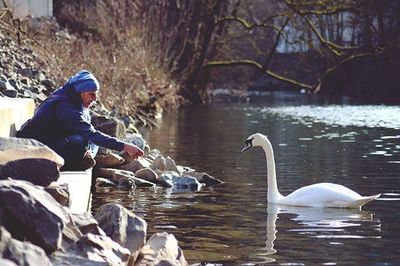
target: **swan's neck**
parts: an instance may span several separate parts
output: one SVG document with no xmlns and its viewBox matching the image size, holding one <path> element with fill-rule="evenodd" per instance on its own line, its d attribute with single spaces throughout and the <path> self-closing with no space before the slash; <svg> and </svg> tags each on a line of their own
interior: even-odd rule
<svg viewBox="0 0 400 266">
<path fill-rule="evenodd" d="M 283 197 L 278 190 L 276 178 L 276 172 L 274 155 L 272 146 L 268 139 L 266 139 L 266 141 L 262 146 L 266 156 L 267 168 L 267 172 L 268 190 L 267 192 L 268 202 L 278 202 L 276 201 Z"/>
</svg>

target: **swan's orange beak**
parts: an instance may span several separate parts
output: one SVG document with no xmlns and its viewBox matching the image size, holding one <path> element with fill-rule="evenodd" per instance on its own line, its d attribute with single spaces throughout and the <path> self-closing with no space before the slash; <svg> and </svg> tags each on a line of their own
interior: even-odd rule
<svg viewBox="0 0 400 266">
<path fill-rule="evenodd" d="M 245 145 L 241 151 L 241 153 L 242 153 L 251 148 L 252 146 L 252 139 L 248 140 L 246 140 L 245 143 Z"/>
</svg>

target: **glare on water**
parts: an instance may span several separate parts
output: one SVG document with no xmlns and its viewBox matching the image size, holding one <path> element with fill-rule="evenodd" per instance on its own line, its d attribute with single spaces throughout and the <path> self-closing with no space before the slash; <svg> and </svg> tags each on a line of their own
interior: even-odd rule
<svg viewBox="0 0 400 266">
<path fill-rule="evenodd" d="M 166 114 L 160 122 L 160 128 L 144 133 L 150 146 L 173 158 L 179 165 L 185 165 L 210 174 L 224 181 L 221 185 L 196 191 L 173 191 L 166 189 L 138 189 L 130 192 L 114 190 L 98 190 L 93 199 L 93 210 L 105 202 L 118 202 L 142 217 L 149 223 L 148 234 L 163 231 L 173 233 L 177 238 L 186 258 L 190 263 L 231 264 L 260 264 L 270 262 L 282 264 L 396 264 L 400 255 L 398 241 L 400 229 L 398 221 L 400 217 L 400 108 L 384 106 L 296 106 L 270 107 L 251 105 L 232 104 L 223 106 L 193 106 L 172 114 Z M 256 132 L 267 134 L 274 148 L 278 187 L 284 195 L 300 187 L 318 182 L 329 182 L 342 184 L 364 195 L 382 194 L 381 199 L 369 203 L 360 210 L 307 208 L 280 206 L 267 203 L 266 162 L 262 149 L 253 149 L 241 155 L 240 151 L 246 138 Z"/>
</svg>

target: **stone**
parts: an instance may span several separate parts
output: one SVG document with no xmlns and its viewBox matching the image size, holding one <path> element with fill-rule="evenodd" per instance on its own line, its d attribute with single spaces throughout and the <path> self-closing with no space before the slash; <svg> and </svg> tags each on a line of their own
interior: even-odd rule
<svg viewBox="0 0 400 266">
<path fill-rule="evenodd" d="M 89 259 L 92 262 L 96 262 L 92 265 L 125 265 L 128 263 L 130 256 L 130 251 L 119 244 L 113 241 L 110 237 L 91 234 L 90 232 L 79 239 L 68 251 L 72 253 L 81 257 Z M 79 263 L 74 265 L 80 265 Z"/>
<path fill-rule="evenodd" d="M 106 178 L 97 177 L 96 180 L 95 186 L 98 187 L 117 187 L 117 184 L 116 184 L 112 181 Z"/>
<path fill-rule="evenodd" d="M 100 207 L 96 213 L 95 218 L 98 222 L 100 226 L 110 238 L 129 250 L 134 262 L 146 240 L 147 224 L 145 220 L 139 217 L 119 204 L 109 203 Z"/>
<path fill-rule="evenodd" d="M 28 182 L 20 180 L 2 180 L 0 183 L 0 223 L 16 238 L 22 240 L 27 240 L 41 247 L 48 253 L 55 251 L 61 247 L 62 235 L 65 224 L 69 222 L 68 214 L 64 208 L 49 195 L 42 187 L 35 186 Z"/>
<path fill-rule="evenodd" d="M 63 206 L 68 207 L 72 206 L 71 205 L 69 189 L 68 184 L 59 184 L 55 182 L 53 182 L 48 186 L 44 188 L 46 192 L 47 192 L 59 203 Z"/>
<path fill-rule="evenodd" d="M 157 183 L 159 179 L 158 176 L 155 171 L 150 168 L 143 168 L 135 172 L 135 177 L 136 177 L 155 183 Z"/>
<path fill-rule="evenodd" d="M 28 242 L 22 242 L 12 238 L 11 235 L 4 227 L 0 226 L 0 265 L 4 266 L 9 265 L 15 265 L 34 266 L 39 265 L 48 266 L 52 265 L 44 250 L 43 249 Z"/>
<path fill-rule="evenodd" d="M 155 169 L 162 170 L 160 171 L 165 171 L 166 169 L 166 162 L 165 158 L 162 155 L 158 155 L 160 156 L 157 156 L 151 164 L 150 168 Z"/>
<path fill-rule="evenodd" d="M 192 172 L 187 172 L 184 174 L 195 177 L 200 183 L 204 183 L 207 186 L 211 186 L 223 183 L 222 181 L 208 174 L 203 172 L 199 172 L 191 171 Z"/>
<path fill-rule="evenodd" d="M 182 174 L 182 173 L 178 168 L 174 160 L 168 156 L 165 159 L 165 171 L 174 171 L 180 174 Z"/>
<path fill-rule="evenodd" d="M 123 164 L 125 160 L 119 155 L 114 153 L 109 153 L 111 154 L 100 154 L 96 155 L 95 159 L 96 161 L 96 166 L 99 167 L 117 167 Z"/>
<path fill-rule="evenodd" d="M 174 236 L 165 232 L 157 233 L 152 235 L 140 252 L 138 257 L 136 261 L 135 260 L 135 265 L 180 265 L 184 266 L 189 265 L 184 257 L 182 250 L 178 247 L 178 242 Z M 168 264 L 161 264 L 162 261 L 168 262 Z"/>
<path fill-rule="evenodd" d="M 135 189 L 136 187 L 134 178 L 130 177 L 124 177 L 119 180 L 117 188 L 127 190 Z"/>
<path fill-rule="evenodd" d="M 6 179 L 9 177 L 25 180 L 41 186 L 47 187 L 52 182 L 57 180 L 60 175 L 59 169 L 64 163 L 64 159 L 45 145 L 33 139 L 15 138 L 0 138 L 0 179 Z"/>
<path fill-rule="evenodd" d="M 132 161 L 131 162 L 120 167 L 122 169 L 130 171 L 135 173 L 136 172 L 141 169 L 145 168 L 149 168 L 150 166 L 150 162 L 147 160 L 143 158 L 139 158 Z"/>
<path fill-rule="evenodd" d="M 149 146 L 147 142 L 144 139 L 141 134 L 135 133 L 137 134 L 131 133 L 127 134 L 121 139 L 124 141 L 135 145 L 144 151 L 147 150 L 149 150 Z"/>
<path fill-rule="evenodd" d="M 110 118 L 106 116 L 98 115 L 92 113 L 92 123 L 95 128 L 100 131 L 111 136 L 116 137 L 120 139 L 124 136 L 126 130 L 124 124 L 116 118 Z"/>
<path fill-rule="evenodd" d="M 80 214 L 72 213 L 71 212 L 71 217 L 73 222 L 79 229 L 83 235 L 90 233 L 93 234 L 97 235 L 106 236 L 105 232 L 99 227 L 98 223 L 91 213 L 87 212 L 85 212 Z"/>
<path fill-rule="evenodd" d="M 18 94 L 18 91 L 14 89 L 10 89 L 2 91 L 2 94 L 8 97 L 13 98 L 17 98 Z"/>
</svg>

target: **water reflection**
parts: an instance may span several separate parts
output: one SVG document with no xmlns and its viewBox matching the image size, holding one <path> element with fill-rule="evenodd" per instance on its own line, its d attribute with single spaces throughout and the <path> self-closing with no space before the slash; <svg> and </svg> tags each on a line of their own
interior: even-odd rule
<svg viewBox="0 0 400 266">
<path fill-rule="evenodd" d="M 361 239 L 370 238 L 381 238 L 380 231 L 380 220 L 375 218 L 371 212 L 356 209 L 322 208 L 300 207 L 282 205 L 273 203 L 269 203 L 267 209 L 267 231 L 265 247 L 256 251 L 258 252 L 251 256 L 254 259 L 262 259 L 263 264 L 276 261 L 273 254 L 281 252 L 274 245 L 275 241 L 279 241 L 281 237 L 284 241 L 288 241 L 288 235 L 292 232 L 312 238 L 336 239 L 329 244 L 334 245 L 344 245 L 337 239 L 352 239 L 357 238 Z M 366 226 L 366 223 L 372 228 L 368 235 L 353 228 L 357 227 Z M 285 220 L 289 219 L 293 223 L 289 226 L 286 222 L 279 223 L 279 219 Z M 293 245 L 297 245 L 294 241 Z M 288 248 L 285 244 L 284 248 Z"/>
<path fill-rule="evenodd" d="M 398 246 L 400 227 L 399 221 L 400 213 L 400 139 L 398 127 L 400 107 L 387 108 L 389 116 L 382 116 L 383 106 L 372 107 L 340 108 L 315 109 L 305 106 L 294 109 L 295 115 L 281 115 L 277 107 L 273 113 L 263 106 L 247 105 L 189 107 L 177 114 L 165 115 L 160 126 L 145 136 L 151 147 L 159 149 L 163 154 L 171 157 L 179 164 L 206 172 L 224 181 L 222 185 L 197 191 L 173 191 L 159 188 L 153 189 L 137 189 L 133 191 L 98 191 L 93 198 L 93 211 L 106 202 L 119 202 L 148 221 L 148 235 L 164 230 L 175 235 L 189 263 L 232 265 L 251 264 L 259 265 L 265 263 L 293 265 L 335 264 L 344 265 L 369 265 L 398 264 L 400 253 Z M 272 208 L 267 205 L 266 192 L 267 188 L 265 158 L 260 150 L 242 156 L 239 152 L 246 137 L 253 132 L 267 133 L 274 145 L 279 188 L 285 195 L 305 185 L 321 182 L 341 183 L 363 195 L 381 193 L 383 197 L 364 206 L 366 211 L 302 208 L 279 206 Z M 365 124 L 360 118 L 358 125 L 345 126 L 346 116 L 350 112 L 364 114 Z M 298 119 L 299 115 L 315 112 L 319 118 Z M 379 124 L 379 118 L 386 127 L 369 127 L 370 121 Z M 336 119 L 344 117 L 343 123 L 337 126 Z"/>
</svg>

